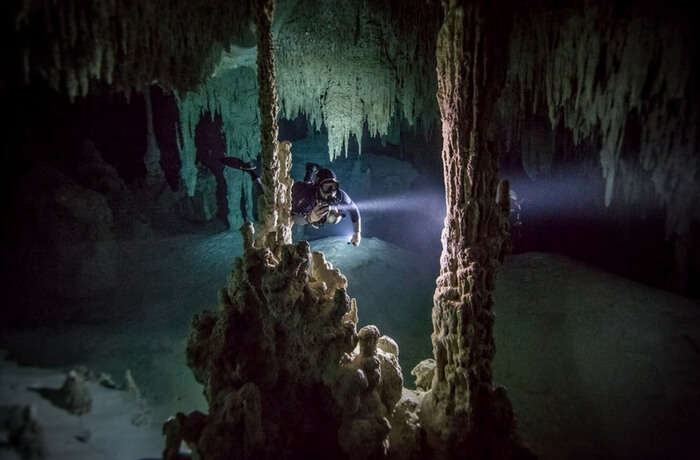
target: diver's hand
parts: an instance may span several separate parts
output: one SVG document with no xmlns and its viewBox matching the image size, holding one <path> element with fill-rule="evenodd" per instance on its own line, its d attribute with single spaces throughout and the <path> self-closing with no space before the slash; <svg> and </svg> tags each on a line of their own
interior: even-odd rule
<svg viewBox="0 0 700 460">
<path fill-rule="evenodd" d="M 354 244 L 352 245 L 357 246 L 359 245 L 361 240 L 361 236 L 360 232 L 354 232 L 350 240 L 349 239 L 348 244 Z"/>
<path fill-rule="evenodd" d="M 308 215 L 307 219 L 310 224 L 316 223 L 322 220 L 329 212 L 329 204 L 321 202 L 316 205 Z"/>
</svg>

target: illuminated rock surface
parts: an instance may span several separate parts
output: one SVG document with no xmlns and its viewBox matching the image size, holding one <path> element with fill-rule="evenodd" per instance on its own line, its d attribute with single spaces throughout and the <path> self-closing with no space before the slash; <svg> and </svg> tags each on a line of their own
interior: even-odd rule
<svg viewBox="0 0 700 460">
<path fill-rule="evenodd" d="M 320 457 L 335 458 L 343 452 L 351 458 L 371 458 L 387 451 L 390 426 L 388 419 L 400 396 L 402 384 L 401 370 L 395 355 L 376 349 L 380 336 L 377 327 L 367 326 L 356 333 L 357 311 L 355 301 L 346 295 L 347 280 L 318 253 L 311 254 L 307 242 L 279 247 L 279 261 L 268 248 L 259 249 L 252 246 L 252 238 L 244 228 L 244 255 L 237 260 L 225 288 L 220 290 L 218 312 L 205 311 L 195 316 L 187 347 L 187 362 L 203 387 L 209 410 L 205 418 L 196 413 L 180 419 L 180 427 L 196 418 L 196 428 L 186 432 L 173 429 L 168 442 L 172 447 L 180 437 L 205 458 L 298 458 L 312 445 Z M 359 340 L 359 353 L 351 355 Z"/>
</svg>

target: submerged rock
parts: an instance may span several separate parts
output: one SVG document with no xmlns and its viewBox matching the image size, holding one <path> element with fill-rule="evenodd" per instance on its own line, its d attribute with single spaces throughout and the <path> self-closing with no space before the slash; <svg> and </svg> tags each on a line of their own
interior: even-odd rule
<svg viewBox="0 0 700 460">
<path fill-rule="evenodd" d="M 65 381 L 60 389 L 48 388 L 39 388 L 35 390 L 43 397 L 48 400 L 54 405 L 67 411 L 75 415 L 83 415 L 90 412 L 92 408 L 92 398 L 84 379 L 77 371 L 71 370 L 68 374 Z"/>
<path fill-rule="evenodd" d="M 183 440 L 202 458 L 212 459 L 245 458 L 297 458 L 310 455 L 320 458 L 371 458 L 386 456 L 389 447 L 390 416 L 401 395 L 402 383 L 401 371 L 396 355 L 378 348 L 380 333 L 376 326 L 366 326 L 357 334 L 357 305 L 346 293 L 347 279 L 319 253 L 311 253 L 307 242 L 270 248 L 255 246 L 251 226 L 243 226 L 245 254 L 238 259 L 225 287 L 220 291 L 218 311 L 204 311 L 194 317 L 187 347 L 187 363 L 202 386 L 209 405 L 209 415 L 196 412 L 171 418 L 163 428 L 167 437 L 164 458 L 176 458 Z M 381 343 L 394 342 L 386 337 Z"/>
<path fill-rule="evenodd" d="M 32 406 L 10 405 L 12 406 L 0 406 L 0 431 L 6 433 L 6 437 L 7 443 L 2 444 L 12 449 L 24 460 L 34 460 L 46 458 L 47 452 L 44 434 L 43 430 L 37 420 L 36 409 Z"/>
</svg>

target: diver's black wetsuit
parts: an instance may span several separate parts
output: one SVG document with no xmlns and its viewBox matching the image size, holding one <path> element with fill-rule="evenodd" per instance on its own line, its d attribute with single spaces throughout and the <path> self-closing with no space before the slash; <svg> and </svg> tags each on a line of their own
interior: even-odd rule
<svg viewBox="0 0 700 460">
<path fill-rule="evenodd" d="M 304 225 L 309 224 L 307 216 L 319 201 L 317 184 L 308 182 L 295 182 L 292 188 L 292 213 L 295 225 Z M 325 200 L 329 205 L 336 208 L 343 215 L 349 213 L 355 232 L 359 231 L 359 226 L 360 216 L 358 207 L 342 189 L 338 189 L 335 197 L 330 200 Z M 327 215 L 321 221 L 312 223 L 314 226 L 318 227 L 326 224 Z"/>
<path fill-rule="evenodd" d="M 292 189 L 292 216 L 295 225 L 305 225 L 310 224 L 316 228 L 326 225 L 330 214 L 328 214 L 320 220 L 312 223 L 308 219 L 308 215 L 321 200 L 335 209 L 340 216 L 344 216 L 349 212 L 354 232 L 359 235 L 361 228 L 361 223 L 359 209 L 349 196 L 342 189 L 338 189 L 336 194 L 331 200 L 324 200 L 320 197 L 318 184 L 313 178 L 321 167 L 313 163 L 307 163 L 306 173 L 303 182 L 294 182 Z M 262 192 L 262 183 L 255 170 L 255 165 L 249 162 L 244 162 L 240 159 L 233 157 L 220 158 L 222 164 L 248 172 L 254 182 L 253 189 L 253 201 L 257 203 L 257 198 Z M 327 170 L 332 175 L 335 182 L 335 174 Z M 339 223 L 339 219 L 332 223 Z"/>
</svg>

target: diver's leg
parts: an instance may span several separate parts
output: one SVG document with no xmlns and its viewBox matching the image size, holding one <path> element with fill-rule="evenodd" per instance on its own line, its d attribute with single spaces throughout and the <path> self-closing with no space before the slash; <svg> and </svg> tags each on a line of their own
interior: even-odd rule
<svg viewBox="0 0 700 460">
<path fill-rule="evenodd" d="M 244 171 L 250 176 L 253 182 L 252 189 L 252 198 L 251 196 L 253 220 L 258 221 L 258 199 L 263 193 L 262 182 L 256 171 L 256 165 L 252 162 L 246 162 L 236 157 L 223 157 L 218 159 L 223 164 L 230 167 Z M 245 194 L 242 192 L 241 212 L 245 220 Z"/>
<path fill-rule="evenodd" d="M 233 157 L 223 157 L 218 160 L 223 164 L 230 167 L 246 171 L 253 170 L 255 169 L 255 165 L 251 162 L 245 162 L 239 158 Z"/>
</svg>

